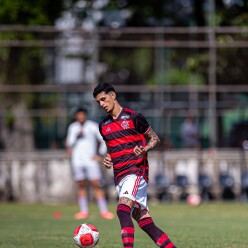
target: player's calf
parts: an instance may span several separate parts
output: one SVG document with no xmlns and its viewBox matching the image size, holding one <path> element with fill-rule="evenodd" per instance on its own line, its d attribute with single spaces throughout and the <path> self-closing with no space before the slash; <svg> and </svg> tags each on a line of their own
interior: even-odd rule
<svg viewBox="0 0 248 248">
<path fill-rule="evenodd" d="M 130 215 L 131 209 L 130 207 L 124 204 L 119 204 L 117 207 L 117 215 L 119 219 L 121 228 L 121 233 L 123 246 L 126 248 L 132 248 L 134 243 L 134 226 Z"/>
<path fill-rule="evenodd" d="M 155 225 L 152 218 L 150 217 L 146 217 L 148 218 L 144 218 L 138 221 L 138 224 L 141 229 L 147 233 L 156 244 L 158 246 L 162 248 L 176 248 L 176 247 L 171 241 L 167 235 Z"/>
</svg>

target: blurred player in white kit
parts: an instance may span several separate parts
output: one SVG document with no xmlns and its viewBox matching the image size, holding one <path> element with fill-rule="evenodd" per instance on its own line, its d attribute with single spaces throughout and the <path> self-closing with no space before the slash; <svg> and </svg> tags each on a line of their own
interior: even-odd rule
<svg viewBox="0 0 248 248">
<path fill-rule="evenodd" d="M 109 220 L 114 218 L 114 214 L 108 211 L 106 199 L 104 191 L 100 184 L 102 176 L 102 173 L 99 164 L 99 162 L 106 153 L 106 146 L 99 132 L 98 124 L 96 122 L 87 119 L 87 110 L 79 106 L 75 112 L 75 121 L 70 124 L 67 131 L 66 144 L 67 152 L 71 159 L 72 173 L 73 180 L 78 184 L 78 198 L 79 212 L 74 215 L 74 219 L 85 219 L 89 217 L 87 181 L 89 181 L 93 190 L 94 196 L 100 212 L 101 217 Z"/>
</svg>

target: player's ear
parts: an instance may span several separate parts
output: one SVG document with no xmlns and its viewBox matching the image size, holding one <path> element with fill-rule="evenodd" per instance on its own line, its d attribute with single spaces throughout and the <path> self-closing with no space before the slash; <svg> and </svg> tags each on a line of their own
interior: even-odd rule
<svg viewBox="0 0 248 248">
<path fill-rule="evenodd" d="M 112 96 L 113 100 L 116 100 L 116 94 L 113 90 L 111 93 L 111 98 Z"/>
</svg>

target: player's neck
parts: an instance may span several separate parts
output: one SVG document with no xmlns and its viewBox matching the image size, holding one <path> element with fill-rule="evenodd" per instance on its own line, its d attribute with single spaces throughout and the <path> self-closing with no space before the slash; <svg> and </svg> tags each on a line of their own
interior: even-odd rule
<svg viewBox="0 0 248 248">
<path fill-rule="evenodd" d="M 83 126 L 85 124 L 86 120 L 84 121 L 78 121 L 81 126 Z"/>
<path fill-rule="evenodd" d="M 123 108 L 117 103 L 112 113 L 111 114 L 111 115 L 113 119 L 117 119 Z"/>
</svg>

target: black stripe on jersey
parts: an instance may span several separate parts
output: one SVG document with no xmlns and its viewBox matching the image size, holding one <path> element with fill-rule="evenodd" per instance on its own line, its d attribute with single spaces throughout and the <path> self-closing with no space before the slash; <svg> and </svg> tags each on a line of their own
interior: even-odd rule
<svg viewBox="0 0 248 248">
<path fill-rule="evenodd" d="M 115 158 L 112 158 L 112 162 L 115 164 L 117 164 L 123 162 L 123 161 L 136 160 L 140 159 L 138 156 L 133 153 L 129 153 L 129 154 L 119 156 Z"/>
<path fill-rule="evenodd" d="M 134 167 L 131 165 L 129 166 L 127 166 L 121 169 L 116 169 L 114 170 L 114 174 L 115 184 L 118 185 L 118 184 L 126 175 L 135 174 L 141 175 L 143 171 L 139 170 L 142 169 L 138 167 Z"/>
<path fill-rule="evenodd" d="M 135 129 L 124 129 L 126 130 L 121 130 L 114 132 L 108 133 L 110 134 L 105 135 L 105 139 L 108 140 L 116 139 L 121 138 L 127 136 L 129 136 L 139 134 Z"/>
<path fill-rule="evenodd" d="M 121 144 L 117 146 L 111 147 L 108 148 L 110 154 L 111 156 L 111 153 L 117 152 L 133 148 L 137 145 L 139 146 L 143 146 L 144 145 L 142 140 L 137 140 L 139 141 L 128 142 L 124 144 Z M 126 148 L 123 148 L 124 147 Z"/>
</svg>

